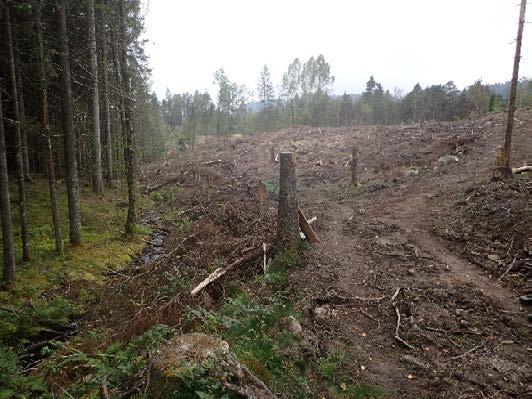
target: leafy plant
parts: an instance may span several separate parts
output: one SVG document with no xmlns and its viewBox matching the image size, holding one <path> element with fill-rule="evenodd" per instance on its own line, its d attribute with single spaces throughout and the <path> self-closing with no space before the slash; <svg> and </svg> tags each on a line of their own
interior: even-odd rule
<svg viewBox="0 0 532 399">
<path fill-rule="evenodd" d="M 92 393 L 99 393 L 100 382 L 105 376 L 109 389 L 119 388 L 126 379 L 131 378 L 147 370 L 148 365 L 147 352 L 154 349 L 164 343 L 172 336 L 176 334 L 176 329 L 165 325 L 157 325 L 127 344 L 113 343 L 102 352 L 88 353 L 81 351 L 70 345 L 57 342 L 55 344 L 58 356 L 53 356 L 44 366 L 52 375 L 61 373 L 65 370 L 75 370 L 79 374 L 72 379 L 78 382 L 68 387 L 69 393 L 75 397 L 83 397 Z"/>
<path fill-rule="evenodd" d="M 46 391 L 46 387 L 42 379 L 38 377 L 27 375 L 23 372 L 19 357 L 15 351 L 10 347 L 0 346 L 0 399 L 22 398 L 22 399 L 37 395 L 41 398 L 45 398 L 50 396 L 45 396 Z"/>
<path fill-rule="evenodd" d="M 233 298 L 229 298 L 216 313 L 201 309 L 190 310 L 188 316 L 189 321 L 195 318 L 200 320 L 205 331 L 219 336 L 228 342 L 231 349 L 239 358 L 246 365 L 275 392 L 283 392 L 284 396 L 292 398 L 308 397 L 308 390 L 304 371 L 297 359 L 287 353 L 287 349 L 297 343 L 298 339 L 291 333 L 280 328 L 280 321 L 294 314 L 288 298 L 281 292 L 277 292 L 262 303 L 256 301 L 246 294 L 240 294 Z"/>
<path fill-rule="evenodd" d="M 318 362 L 318 371 L 329 387 L 335 398 L 364 399 L 376 399 L 385 397 L 385 391 L 379 387 L 361 384 L 354 381 L 350 375 L 351 370 L 352 361 L 345 353 L 335 352 L 329 354 Z"/>
<path fill-rule="evenodd" d="M 15 344 L 24 340 L 28 340 L 42 333 L 63 328 L 68 325 L 71 319 L 79 315 L 80 311 L 72 303 L 61 297 L 57 297 L 48 301 L 44 300 L 40 300 L 29 303 L 22 301 L 8 307 L 7 306 L 0 308 L 0 342 Z"/>
</svg>

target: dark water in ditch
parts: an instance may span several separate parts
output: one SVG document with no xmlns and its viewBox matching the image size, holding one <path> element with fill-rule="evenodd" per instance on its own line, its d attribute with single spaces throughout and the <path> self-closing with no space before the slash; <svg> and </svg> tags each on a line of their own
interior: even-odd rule
<svg viewBox="0 0 532 399">
<path fill-rule="evenodd" d="M 141 219 L 141 224 L 149 226 L 152 230 L 148 243 L 146 247 L 138 258 L 133 262 L 137 267 L 142 266 L 145 264 L 150 263 L 164 256 L 166 252 L 164 246 L 166 239 L 168 236 L 168 232 L 157 227 L 159 225 L 160 217 L 156 212 L 147 212 Z"/>
<path fill-rule="evenodd" d="M 63 325 L 59 324 L 55 325 L 48 325 L 46 331 L 31 339 L 26 348 L 26 353 L 24 359 L 24 366 L 37 363 L 48 356 L 40 352 L 42 348 L 49 344 L 50 340 L 63 342 L 69 339 L 79 331 L 79 320 L 71 320 L 69 324 Z M 149 212 L 141 217 L 141 224 L 149 227 L 152 229 L 147 246 L 144 249 L 142 253 L 132 260 L 128 268 L 138 268 L 157 260 L 164 256 L 166 252 L 164 246 L 166 240 L 168 236 L 168 232 L 159 228 L 158 229 L 160 218 L 156 212 Z"/>
</svg>

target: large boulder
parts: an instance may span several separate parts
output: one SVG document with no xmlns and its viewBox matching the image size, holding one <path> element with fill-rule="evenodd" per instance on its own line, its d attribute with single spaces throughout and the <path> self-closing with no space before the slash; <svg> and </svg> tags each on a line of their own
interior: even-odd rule
<svg viewBox="0 0 532 399">
<path fill-rule="evenodd" d="M 228 343 L 215 337 L 199 333 L 192 333 L 176 336 L 152 355 L 148 393 L 150 398 L 159 399 L 167 399 L 177 397 L 185 397 L 188 392 L 193 398 L 198 392 L 219 396 L 227 392 L 233 393 L 231 397 L 243 397 L 253 399 L 272 399 L 277 398 L 266 386 L 263 382 L 253 375 L 245 366 L 240 363 L 234 354 L 230 352 Z"/>
</svg>

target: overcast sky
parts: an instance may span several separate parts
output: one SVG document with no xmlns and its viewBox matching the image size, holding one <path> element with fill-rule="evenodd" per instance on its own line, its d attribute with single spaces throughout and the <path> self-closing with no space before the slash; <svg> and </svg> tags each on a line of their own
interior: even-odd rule
<svg viewBox="0 0 532 399">
<path fill-rule="evenodd" d="M 213 74 L 220 66 L 225 69 L 230 79 L 255 91 L 259 73 L 264 63 L 269 67 L 276 90 L 289 63 L 296 57 L 303 61 L 322 53 L 330 64 L 335 80 L 333 90 L 336 94 L 362 92 L 371 74 L 391 92 L 396 86 L 408 93 L 417 81 L 423 86 L 454 80 L 460 89 L 480 78 L 486 83 L 506 81 L 511 77 L 519 8 L 516 0 L 262 0 L 145 0 L 147 51 L 152 69 L 153 90 L 161 97 L 168 88 L 174 93 L 209 90 L 214 95 Z M 525 24 L 520 75 L 532 77 L 532 24 Z"/>
</svg>

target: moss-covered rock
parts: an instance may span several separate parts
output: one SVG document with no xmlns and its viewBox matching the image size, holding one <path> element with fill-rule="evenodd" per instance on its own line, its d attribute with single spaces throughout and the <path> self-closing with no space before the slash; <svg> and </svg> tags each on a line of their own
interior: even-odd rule
<svg viewBox="0 0 532 399">
<path fill-rule="evenodd" d="M 240 363 L 234 354 L 230 352 L 228 343 L 215 337 L 199 333 L 191 333 L 177 336 L 173 338 L 152 356 L 150 375 L 149 397 L 156 399 L 185 398 L 196 398 L 206 394 L 231 398 L 243 397 L 261 399 L 271 399 L 276 397 L 267 387 L 244 366 Z"/>
</svg>

